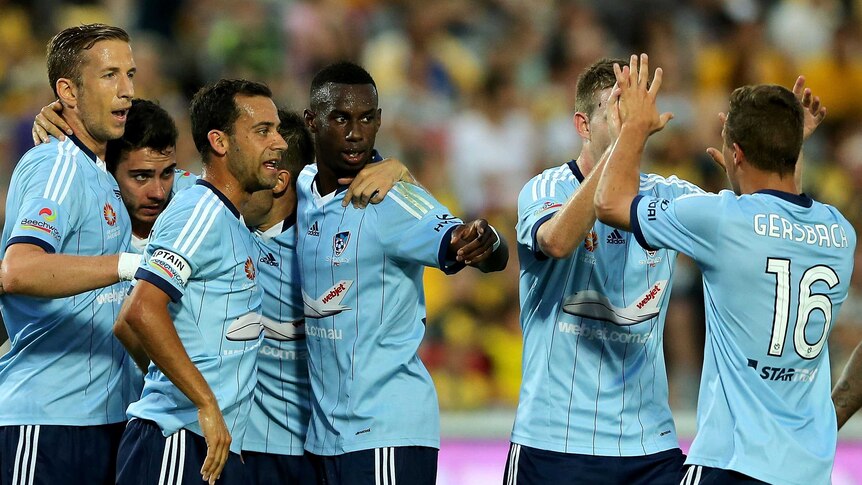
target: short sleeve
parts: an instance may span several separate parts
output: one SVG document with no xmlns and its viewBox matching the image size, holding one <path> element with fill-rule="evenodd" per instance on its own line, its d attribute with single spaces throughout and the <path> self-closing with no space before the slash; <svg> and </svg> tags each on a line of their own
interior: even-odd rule
<svg viewBox="0 0 862 485">
<path fill-rule="evenodd" d="M 516 226 L 518 243 L 528 248 L 537 259 L 545 259 L 548 257 L 543 254 L 538 246 L 537 239 L 538 229 L 558 211 L 574 192 L 572 183 L 560 179 L 561 173 L 546 172 L 535 177 L 523 187 L 518 199 L 518 221 Z M 570 173 L 562 172 L 562 176 L 568 179 L 575 177 Z"/>
<path fill-rule="evenodd" d="M 67 145 L 61 143 L 59 153 L 42 151 L 27 156 L 19 165 L 19 172 L 14 179 L 14 188 L 20 202 L 18 208 L 7 207 L 8 211 L 15 211 L 13 222 L 14 226 L 6 243 L 7 247 L 17 243 L 27 243 L 37 245 L 49 253 L 58 253 L 72 229 L 76 212 L 80 207 L 79 194 L 80 187 L 75 187 L 76 177 L 80 177 L 76 160 L 79 149 L 71 142 Z"/>
<path fill-rule="evenodd" d="M 694 194 L 671 200 L 659 197 L 636 196 L 631 205 L 631 229 L 637 241 L 644 249 L 655 250 L 662 248 L 675 250 L 695 257 L 700 249 L 709 245 L 714 239 L 721 224 L 721 196 L 714 194 Z"/>
<path fill-rule="evenodd" d="M 175 303 L 182 298 L 189 280 L 203 268 L 208 265 L 218 252 L 214 246 L 220 239 L 217 234 L 212 233 L 217 230 L 216 220 L 222 212 L 222 205 L 215 194 L 208 192 L 195 203 L 187 197 L 182 197 L 171 205 L 159 216 L 154 227 L 140 267 L 134 278 L 147 281 L 163 290 Z"/>
<path fill-rule="evenodd" d="M 199 177 L 186 170 L 175 169 L 174 181 L 170 195 L 174 196 L 181 191 L 187 188 L 194 186 Z"/>
<path fill-rule="evenodd" d="M 449 210 L 422 188 L 412 184 L 398 183 L 390 191 L 382 203 L 375 206 L 379 220 L 380 240 L 384 250 L 396 259 L 418 263 L 427 266 L 436 267 L 450 275 L 464 268 L 464 264 L 447 259 L 452 231 L 459 225 L 463 224 L 462 220 L 452 215 Z"/>
</svg>

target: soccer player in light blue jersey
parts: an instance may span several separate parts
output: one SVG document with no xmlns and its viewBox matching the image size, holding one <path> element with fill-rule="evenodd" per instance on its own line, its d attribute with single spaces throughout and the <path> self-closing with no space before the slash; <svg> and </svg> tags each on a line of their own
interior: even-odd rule
<svg viewBox="0 0 862 485">
<path fill-rule="evenodd" d="M 676 483 L 683 462 L 670 409 L 663 349 L 663 332 L 676 251 L 642 249 L 630 234 L 596 221 L 592 200 L 607 152 L 619 129 L 610 116 L 615 60 L 601 59 L 586 69 L 578 79 L 574 124 L 584 146 L 576 159 L 545 171 L 526 183 L 519 197 L 517 233 L 520 268 L 521 323 L 523 334 L 523 379 L 503 483 L 515 485 L 557 483 L 651 484 Z M 675 178 L 640 173 L 638 191 L 645 195 L 670 198 L 702 191 L 696 186 Z"/>
<path fill-rule="evenodd" d="M 252 192 L 275 186 L 278 160 L 287 146 L 277 131 L 279 121 L 270 91 L 265 85 L 241 80 L 223 80 L 200 89 L 190 107 L 194 142 L 204 161 L 204 175 L 195 187 L 180 192 L 157 220 L 140 269 L 136 274 L 137 283 L 125 303 L 115 326 L 125 345 L 138 361 L 151 360 L 141 399 L 129 407 L 128 414 L 132 419 L 123 435 L 118 458 L 117 483 L 155 484 L 169 476 L 181 483 L 191 483 L 198 473 L 212 485 L 220 476 L 228 483 L 243 481 L 239 454 L 256 381 L 256 359 L 261 340 L 261 293 L 256 283 L 258 250 L 238 211 Z"/>
<path fill-rule="evenodd" d="M 708 150 L 716 161 L 724 166 L 733 189 L 716 194 L 698 194 L 672 199 L 640 195 L 637 190 L 638 167 L 646 139 L 667 124 L 671 114 L 659 115 L 654 103 L 661 83 L 661 69 L 656 71 L 651 87 L 647 88 L 648 60 L 644 53 L 621 69 L 616 66 L 621 130 L 604 169 L 594 198 L 598 219 L 622 230 L 631 230 L 644 249 L 672 248 L 690 255 L 703 272 L 706 319 L 706 346 L 698 406 L 697 432 L 687 462 L 683 484 L 775 483 L 804 485 L 829 483 L 837 439 L 835 411 L 830 398 L 830 374 L 827 341 L 831 325 L 848 293 L 856 241 L 855 230 L 837 210 L 798 192 L 795 171 L 805 133 L 813 131 L 826 112 L 808 90 L 794 92 L 775 85 L 747 86 L 734 90 L 722 132 L 723 150 Z"/>
<path fill-rule="evenodd" d="M 376 84 L 362 67 L 349 63 L 338 63 L 324 68 L 314 77 L 306 120 L 315 139 L 316 164 L 305 168 L 298 178 L 297 249 L 301 273 L 310 378 L 314 399 L 305 449 L 311 453 L 324 484 L 408 483 L 418 485 L 435 483 L 439 442 L 439 413 L 433 381 L 416 353 L 426 328 L 422 276 L 426 265 L 451 273 L 470 263 L 488 272 L 504 268 L 508 258 L 505 246 L 485 220 L 464 224 L 423 189 L 414 185 L 399 183 L 377 204 L 360 209 L 342 204 L 340 177 L 353 176 L 373 159 L 375 138 L 381 121 Z"/>
<path fill-rule="evenodd" d="M 106 143 L 122 135 L 134 90 L 132 79 L 136 70 L 127 33 L 119 28 L 96 24 L 68 28 L 55 36 L 48 44 L 48 76 L 53 89 L 65 108 L 64 119 L 78 134 L 61 142 L 54 139 L 27 152 L 15 168 L 8 196 L 2 249 L 4 294 L 0 299 L 5 325 L 11 338 L 11 349 L 0 362 L 0 483 L 46 483 L 113 484 L 116 450 L 126 417 L 125 408 L 133 397 L 123 367 L 130 364 L 123 348 L 110 331 L 123 297 L 120 260 L 129 243 L 130 221 L 120 199 L 117 185 L 104 166 Z"/>
</svg>

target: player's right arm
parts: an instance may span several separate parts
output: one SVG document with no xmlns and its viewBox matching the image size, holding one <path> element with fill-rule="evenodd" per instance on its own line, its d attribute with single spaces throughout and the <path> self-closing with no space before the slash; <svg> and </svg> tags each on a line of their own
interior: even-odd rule
<svg viewBox="0 0 862 485">
<path fill-rule="evenodd" d="M 57 100 L 42 108 L 35 118 L 31 134 L 35 145 L 49 142 L 49 135 L 61 140 L 65 140 L 65 134 L 72 135 L 73 131 L 70 127 L 60 115 L 62 111 L 62 104 Z"/>
<path fill-rule="evenodd" d="M 835 386 L 832 392 L 832 399 L 836 410 L 837 424 L 839 430 L 862 406 L 862 342 L 855 349 L 842 374 Z"/>
<path fill-rule="evenodd" d="M 93 256 L 80 256 L 61 254 L 49 254 L 41 247 L 35 244 L 17 243 L 7 248 L 0 275 L 5 293 L 47 298 L 61 298 L 108 286 L 120 282 L 118 270 L 119 255 Z"/>
<path fill-rule="evenodd" d="M 145 280 L 139 280 L 124 305 L 117 320 L 126 322 L 134 334 L 141 347 L 152 361 L 184 395 L 188 397 L 197 408 L 199 420 L 208 448 L 207 456 L 201 471 L 204 480 L 214 483 L 227 460 L 231 438 L 215 396 L 205 379 L 189 357 L 177 333 L 168 309 L 171 297 L 157 286 Z"/>
</svg>

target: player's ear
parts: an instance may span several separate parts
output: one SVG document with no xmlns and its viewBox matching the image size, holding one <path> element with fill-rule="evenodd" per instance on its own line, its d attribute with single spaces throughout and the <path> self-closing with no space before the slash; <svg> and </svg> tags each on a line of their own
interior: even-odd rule
<svg viewBox="0 0 862 485">
<path fill-rule="evenodd" d="M 208 140 L 211 148 L 217 155 L 223 156 L 228 152 L 229 144 L 227 134 L 219 130 L 210 130 L 207 135 Z"/>
<path fill-rule="evenodd" d="M 72 80 L 67 78 L 59 78 L 56 82 L 55 86 L 57 91 L 57 95 L 64 107 L 75 108 L 77 104 L 78 88 Z"/>
<path fill-rule="evenodd" d="M 277 173 L 277 179 L 275 187 L 272 190 L 274 195 L 278 196 L 282 194 L 289 188 L 291 177 L 291 173 L 286 170 L 279 170 Z"/>
<path fill-rule="evenodd" d="M 308 109 L 303 110 L 303 117 L 307 126 L 311 133 L 317 133 L 318 131 L 315 120 L 315 113 Z"/>
<path fill-rule="evenodd" d="M 738 165 L 745 159 L 745 155 L 738 143 L 733 143 L 732 151 L 733 153 L 733 164 Z"/>
<path fill-rule="evenodd" d="M 589 121 L 585 113 L 580 112 L 576 112 L 573 116 L 573 124 L 576 130 L 581 137 L 585 139 L 589 139 L 590 133 Z"/>
</svg>

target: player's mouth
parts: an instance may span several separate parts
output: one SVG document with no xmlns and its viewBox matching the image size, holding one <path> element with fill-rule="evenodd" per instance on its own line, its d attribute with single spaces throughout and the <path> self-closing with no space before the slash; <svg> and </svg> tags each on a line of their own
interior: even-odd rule
<svg viewBox="0 0 862 485">
<path fill-rule="evenodd" d="M 125 123 L 126 121 L 127 115 L 129 110 L 127 109 L 123 109 L 119 110 L 113 110 L 111 113 L 115 120 L 121 123 Z"/>
<path fill-rule="evenodd" d="M 351 149 L 353 150 L 346 150 L 342 151 L 342 157 L 344 161 L 350 165 L 357 165 L 361 163 L 367 159 L 367 150 Z"/>
<path fill-rule="evenodd" d="M 263 167 L 267 170 L 274 172 L 277 172 L 278 168 L 277 167 L 278 160 L 276 159 L 270 159 L 272 160 L 267 160 L 263 162 Z"/>
<path fill-rule="evenodd" d="M 163 208 L 163 204 L 154 205 L 142 206 L 139 211 L 141 215 L 148 216 L 158 216 L 162 212 Z"/>
</svg>

